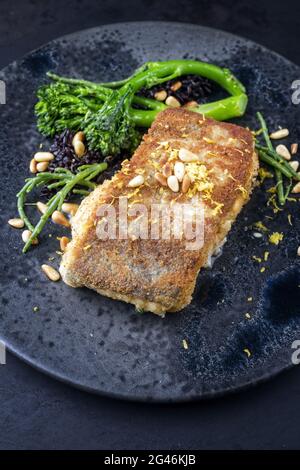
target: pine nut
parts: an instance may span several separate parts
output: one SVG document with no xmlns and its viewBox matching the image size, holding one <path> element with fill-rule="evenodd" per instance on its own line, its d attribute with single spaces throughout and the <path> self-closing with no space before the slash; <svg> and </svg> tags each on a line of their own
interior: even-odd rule
<svg viewBox="0 0 300 470">
<path fill-rule="evenodd" d="M 37 203 L 37 207 L 39 211 L 43 214 L 47 211 L 48 207 L 47 205 L 39 201 Z"/>
<path fill-rule="evenodd" d="M 128 187 L 135 188 L 141 186 L 144 182 L 144 177 L 141 175 L 137 175 L 129 181 L 128 186 Z"/>
<path fill-rule="evenodd" d="M 280 155 L 286 160 L 290 160 L 291 159 L 291 155 L 288 149 L 285 145 L 281 144 L 277 146 L 276 147 L 276 152 Z"/>
<path fill-rule="evenodd" d="M 297 255 L 300 256 L 300 245 L 297 250 Z"/>
<path fill-rule="evenodd" d="M 173 107 L 180 107 L 181 105 L 179 101 L 174 97 L 172 96 L 167 96 L 169 97 L 165 100 L 165 104 L 168 106 Z"/>
<path fill-rule="evenodd" d="M 299 162 L 297 161 L 292 161 L 289 163 L 291 167 L 292 167 L 294 171 L 297 171 L 299 166 Z"/>
<path fill-rule="evenodd" d="M 36 162 L 36 161 L 33 157 L 30 162 L 29 168 L 30 172 L 34 174 L 37 173 Z"/>
<path fill-rule="evenodd" d="M 58 271 L 51 266 L 47 265 L 48 264 L 43 264 L 41 267 L 42 271 L 45 273 L 49 280 L 56 282 L 56 281 L 60 280 L 60 275 Z"/>
<path fill-rule="evenodd" d="M 163 168 L 163 175 L 167 178 L 172 175 L 172 165 L 171 167 L 170 163 L 166 163 Z"/>
<path fill-rule="evenodd" d="M 177 178 L 179 182 L 182 182 L 183 180 L 184 175 L 185 171 L 185 166 L 183 162 L 179 161 L 175 163 L 174 168 L 174 174 Z"/>
<path fill-rule="evenodd" d="M 42 162 L 37 163 L 36 168 L 38 172 L 42 172 L 46 171 L 49 165 L 49 162 L 44 161 Z"/>
<path fill-rule="evenodd" d="M 24 230 L 22 233 L 22 239 L 24 243 L 28 243 L 27 242 L 31 236 L 32 234 L 33 233 L 29 230 Z M 33 239 L 32 242 L 33 246 L 34 245 L 38 244 L 38 240 L 37 239 Z"/>
<path fill-rule="evenodd" d="M 79 207 L 79 205 L 74 203 L 63 203 L 62 206 L 62 211 L 73 216 L 75 215 Z"/>
<path fill-rule="evenodd" d="M 179 81 L 175 82 L 175 83 L 170 86 L 172 87 L 170 87 L 173 92 L 175 92 L 181 88 L 182 84 L 180 81 Z"/>
<path fill-rule="evenodd" d="M 158 101 L 165 101 L 165 100 L 167 97 L 167 92 L 164 90 L 160 90 L 162 91 L 159 91 L 154 94 L 154 98 Z"/>
<path fill-rule="evenodd" d="M 179 153 L 178 155 L 181 161 L 186 162 L 193 162 L 198 161 L 198 156 L 192 152 L 184 148 L 180 148 Z"/>
<path fill-rule="evenodd" d="M 160 185 L 165 186 L 167 186 L 167 180 L 165 176 L 160 173 L 156 173 L 154 176 L 157 181 L 158 181 Z"/>
<path fill-rule="evenodd" d="M 52 217 L 52 221 L 57 224 L 62 225 L 66 227 L 70 227 L 70 223 L 68 219 L 65 217 L 63 213 L 57 210 L 53 212 Z"/>
<path fill-rule="evenodd" d="M 78 131 L 74 136 L 72 140 L 72 144 L 74 148 L 74 145 L 77 140 L 78 141 L 84 142 L 85 138 L 85 136 L 83 132 L 82 131 Z"/>
<path fill-rule="evenodd" d="M 300 193 L 300 182 L 298 182 L 294 187 L 292 190 L 292 193 Z"/>
<path fill-rule="evenodd" d="M 61 251 L 65 251 L 67 246 L 70 241 L 70 239 L 68 237 L 64 236 L 62 238 L 61 236 L 60 243 L 60 247 Z"/>
<path fill-rule="evenodd" d="M 284 138 L 288 136 L 289 134 L 289 130 L 286 128 L 282 129 L 280 129 L 270 134 L 270 138 L 275 140 Z"/>
<path fill-rule="evenodd" d="M 54 159 L 54 155 L 50 152 L 37 152 L 34 156 L 34 160 L 37 162 L 48 162 L 53 160 Z"/>
<path fill-rule="evenodd" d="M 174 175 L 172 175 L 168 177 L 167 182 L 169 188 L 174 192 L 178 192 L 179 190 L 179 182 L 176 176 Z"/>
<path fill-rule="evenodd" d="M 187 102 L 184 106 L 184 107 L 189 108 L 195 107 L 199 105 L 198 104 L 196 101 L 191 101 Z"/>
<path fill-rule="evenodd" d="M 183 179 L 182 185 L 182 189 L 181 187 L 183 193 L 186 193 L 188 190 L 190 186 L 191 182 L 191 181 L 190 177 L 186 174 Z"/>
<path fill-rule="evenodd" d="M 10 219 L 9 218 L 8 223 L 11 227 L 20 229 L 24 227 L 24 221 L 22 219 L 18 218 L 12 218 L 14 219 Z"/>
<path fill-rule="evenodd" d="M 83 156 L 85 153 L 85 146 L 83 142 L 79 140 L 75 140 L 74 144 L 73 145 L 75 153 L 79 158 Z"/>
<path fill-rule="evenodd" d="M 298 143 L 295 143 L 291 144 L 291 154 L 294 155 L 298 152 Z"/>
<path fill-rule="evenodd" d="M 30 237 L 32 232 L 31 231 L 26 229 L 26 231 L 25 229 L 22 233 L 22 239 L 24 243 L 26 243 Z"/>
</svg>

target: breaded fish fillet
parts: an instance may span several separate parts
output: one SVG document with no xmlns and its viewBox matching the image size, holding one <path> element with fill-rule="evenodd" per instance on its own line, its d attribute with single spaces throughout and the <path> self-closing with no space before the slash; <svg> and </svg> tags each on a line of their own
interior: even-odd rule
<svg viewBox="0 0 300 470">
<path fill-rule="evenodd" d="M 239 126 L 206 118 L 199 114 L 182 109 L 168 109 L 159 114 L 130 161 L 124 161 L 121 169 L 112 179 L 97 187 L 81 204 L 72 222 L 72 238 L 63 257 L 60 269 L 64 282 L 74 287 L 86 286 L 105 296 L 131 303 L 139 308 L 159 314 L 180 310 L 190 303 L 199 270 L 207 263 L 211 256 L 224 240 L 239 212 L 248 199 L 253 186 L 258 166 L 258 160 L 254 148 L 254 140 L 250 131 Z M 194 208 L 200 205 L 204 210 L 203 246 L 197 249 L 187 249 L 187 237 L 183 234 L 177 238 L 172 231 L 168 240 L 161 237 L 144 239 L 129 235 L 120 239 L 117 233 L 113 239 L 99 239 L 99 227 L 113 221 L 111 213 L 105 216 L 98 210 L 105 204 L 116 211 L 116 229 L 120 229 L 120 200 L 127 202 L 129 210 L 136 204 L 144 204 L 151 215 L 151 204 L 162 204 L 170 208 L 175 204 L 189 204 Z M 159 222 L 149 215 L 145 228 Z M 137 222 L 142 216 L 132 216 L 129 221 Z M 197 222 L 193 219 L 191 226 Z M 182 183 L 183 171 L 185 176 Z"/>
</svg>

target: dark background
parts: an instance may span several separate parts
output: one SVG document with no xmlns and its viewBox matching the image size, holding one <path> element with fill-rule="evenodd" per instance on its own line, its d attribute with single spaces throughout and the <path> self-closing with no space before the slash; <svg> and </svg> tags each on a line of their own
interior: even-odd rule
<svg viewBox="0 0 300 470">
<path fill-rule="evenodd" d="M 267 383 L 245 392 L 210 401 L 180 405 L 149 405 L 123 402 L 90 395 L 57 382 L 34 370 L 8 353 L 6 366 L 0 366 L 0 449 L 7 449 L 198 449 L 300 449 L 300 367 L 286 373 Z M 64 1 L 52 0 L 45 1 L 31 0 L 0 0 L 0 68 L 51 39 L 74 31 L 107 23 L 135 20 L 160 20 L 190 22 L 222 29 L 254 40 L 280 53 L 300 65 L 300 2 L 263 0 L 256 1 L 170 0 L 141 1 L 129 0 L 68 0 Z"/>
</svg>

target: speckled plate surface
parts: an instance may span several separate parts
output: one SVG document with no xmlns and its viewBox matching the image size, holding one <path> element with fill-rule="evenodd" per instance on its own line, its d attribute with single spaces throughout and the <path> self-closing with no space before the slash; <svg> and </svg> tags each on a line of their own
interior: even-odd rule
<svg viewBox="0 0 300 470">
<path fill-rule="evenodd" d="M 292 342 L 300 337 L 300 271 L 296 253 L 300 240 L 299 202 L 290 202 L 286 210 L 275 214 L 266 205 L 267 196 L 264 188 L 256 189 L 250 202 L 240 215 L 229 236 L 222 255 L 210 270 L 201 270 L 193 301 L 183 312 L 168 315 L 163 319 L 148 313 L 136 314 L 132 306 L 102 297 L 86 289 L 72 289 L 62 283 L 49 283 L 41 272 L 40 265 L 53 256 L 52 265 L 59 265 L 56 236 L 62 233 L 50 224 L 43 234 L 40 245 L 26 255 L 21 254 L 22 243 L 19 232 L 8 227 L 6 221 L 16 214 L 15 195 L 28 173 L 28 160 L 42 140 L 36 129 L 33 111 L 36 89 L 45 79 L 45 73 L 49 70 L 68 75 L 100 80 L 119 79 L 145 61 L 178 58 L 198 58 L 229 67 L 247 87 L 250 100 L 246 116 L 238 121 L 242 125 L 255 126 L 255 112 L 260 109 L 269 120 L 270 128 L 283 124 L 290 129 L 293 141 L 300 141 L 300 107 L 291 104 L 291 82 L 300 77 L 300 69 L 281 57 L 249 41 L 215 30 L 184 24 L 146 22 L 112 25 L 84 31 L 56 40 L 10 65 L 0 73 L 0 78 L 6 82 L 8 104 L 0 106 L 1 119 L 0 134 L 1 158 L 1 291 L 0 336 L 10 350 L 44 372 L 76 386 L 102 394 L 130 399 L 156 401 L 179 401 L 209 397 L 240 389 L 266 379 L 291 366 Z M 285 232 L 284 241 L 278 246 L 268 244 L 268 235 L 255 239 L 251 225 L 260 219 L 273 231 Z M 263 257 L 265 250 L 270 252 L 268 261 L 258 264 L 251 256 Z M 182 339 L 188 341 L 188 350 L 183 348 Z M 288 223 L 287 214 L 291 214 L 292 225 Z M 264 273 L 259 272 L 262 266 L 267 267 Z"/>
</svg>

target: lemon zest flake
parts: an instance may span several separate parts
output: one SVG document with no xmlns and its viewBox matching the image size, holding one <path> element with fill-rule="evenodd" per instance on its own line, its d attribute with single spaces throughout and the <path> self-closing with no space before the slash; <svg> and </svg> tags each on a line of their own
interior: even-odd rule
<svg viewBox="0 0 300 470">
<path fill-rule="evenodd" d="M 261 222 L 263 221 L 257 221 L 256 223 L 255 221 L 254 227 L 257 229 L 263 231 L 261 232 L 266 232 L 270 230 Z"/>
<path fill-rule="evenodd" d="M 282 241 L 284 236 L 283 233 L 277 232 L 273 232 L 269 237 L 269 242 L 275 245 L 277 245 Z"/>
<path fill-rule="evenodd" d="M 243 350 L 244 354 L 245 352 L 247 356 L 249 359 L 251 357 L 251 353 L 249 349 L 248 348 L 244 348 Z"/>
<path fill-rule="evenodd" d="M 267 206 L 272 206 L 273 212 L 274 214 L 279 213 L 277 212 L 284 210 L 280 208 L 279 208 L 276 202 L 276 194 L 272 194 L 270 198 L 269 198 L 267 202 Z"/>
<path fill-rule="evenodd" d="M 260 180 L 260 183 L 263 183 L 265 179 L 274 177 L 273 176 L 273 174 L 265 169 L 261 167 L 260 167 L 258 171 L 258 175 Z"/>
</svg>

